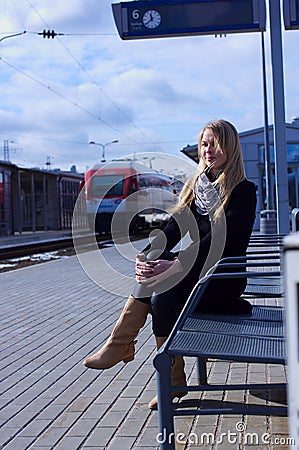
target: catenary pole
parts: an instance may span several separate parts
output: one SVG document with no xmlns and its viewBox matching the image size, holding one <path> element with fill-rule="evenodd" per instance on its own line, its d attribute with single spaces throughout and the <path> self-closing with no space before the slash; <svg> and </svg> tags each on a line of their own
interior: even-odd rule
<svg viewBox="0 0 299 450">
<path fill-rule="evenodd" d="M 272 176 L 270 154 L 269 132 L 268 111 L 267 93 L 266 70 L 265 52 L 264 37 L 264 33 L 262 30 L 261 35 L 262 59 L 263 88 L 264 110 L 264 166 L 265 170 L 266 190 L 266 205 L 267 209 L 272 210 L 274 206 L 273 197 L 272 180 Z"/>
<path fill-rule="evenodd" d="M 271 52 L 273 87 L 274 124 L 274 151 L 275 163 L 276 185 L 277 226 L 278 233 L 287 234 L 290 228 L 289 215 L 288 183 L 287 164 L 286 130 L 285 119 L 284 83 L 283 70 L 282 43 L 282 32 L 280 0 L 269 0 L 270 26 Z"/>
</svg>

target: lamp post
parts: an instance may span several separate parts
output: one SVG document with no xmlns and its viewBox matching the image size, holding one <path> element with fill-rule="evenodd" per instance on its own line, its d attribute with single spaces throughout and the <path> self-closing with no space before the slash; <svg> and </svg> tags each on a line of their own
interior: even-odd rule
<svg viewBox="0 0 299 450">
<path fill-rule="evenodd" d="M 89 144 L 97 145 L 101 147 L 102 149 L 102 157 L 101 162 L 106 162 L 105 155 L 105 150 L 107 146 L 112 144 L 120 142 L 118 140 L 114 140 L 109 142 L 108 142 L 104 144 L 98 143 L 94 141 L 90 141 Z"/>
<path fill-rule="evenodd" d="M 152 161 L 157 158 L 153 157 L 143 157 L 142 159 L 150 161 L 149 162 L 149 166 L 152 170 Z"/>
</svg>

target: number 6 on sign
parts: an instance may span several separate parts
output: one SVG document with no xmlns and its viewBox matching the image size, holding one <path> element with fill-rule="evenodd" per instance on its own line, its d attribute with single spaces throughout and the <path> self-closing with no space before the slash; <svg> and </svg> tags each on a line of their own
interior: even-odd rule
<svg viewBox="0 0 299 450">
<path fill-rule="evenodd" d="M 138 10 L 134 10 L 132 13 L 132 15 L 133 19 L 137 20 L 137 18 L 138 20 L 140 15 Z"/>
</svg>

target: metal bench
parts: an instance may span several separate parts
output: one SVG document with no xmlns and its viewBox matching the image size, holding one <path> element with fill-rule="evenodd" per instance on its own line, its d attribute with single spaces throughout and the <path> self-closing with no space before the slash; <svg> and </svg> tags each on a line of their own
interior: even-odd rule
<svg viewBox="0 0 299 450">
<path fill-rule="evenodd" d="M 285 383 L 216 384 L 209 384 L 207 378 L 207 371 L 206 367 L 208 358 L 242 362 L 281 364 L 286 364 L 285 336 L 283 315 L 285 310 L 281 307 L 254 306 L 251 315 L 226 315 L 196 314 L 195 309 L 209 283 L 214 279 L 244 277 L 244 272 L 212 273 L 201 279 L 194 289 L 171 334 L 154 359 L 154 364 L 157 374 L 159 429 L 165 438 L 160 446 L 161 450 L 175 450 L 174 433 L 174 416 L 218 414 L 275 414 L 284 415 L 288 412 L 286 406 L 222 405 L 212 408 L 186 407 L 176 408 L 172 402 L 172 391 L 205 391 L 259 389 L 268 390 L 272 389 L 285 388 Z M 177 387 L 171 386 L 171 370 L 172 358 L 177 355 L 196 357 L 198 361 L 198 385 L 192 385 Z M 275 287 L 280 289 L 281 271 L 247 271 L 245 275 L 257 293 L 267 285 L 272 292 L 269 296 L 276 296 Z M 261 280 L 268 280 L 266 285 Z M 180 405 L 185 404 L 182 400 Z M 272 286 L 270 280 L 274 281 Z"/>
<path fill-rule="evenodd" d="M 245 297 L 281 298 L 284 294 L 284 283 L 283 276 L 279 275 L 268 277 L 261 273 L 259 277 L 249 278 L 243 295 Z M 219 262 L 216 266 L 229 269 L 236 267 L 250 268 L 251 267 L 258 268 L 276 267 L 280 268 L 281 265 L 280 260 L 280 255 L 275 253 L 270 255 L 246 256 L 246 258 L 236 257 L 232 263 L 232 258 L 225 258 L 219 261 Z M 215 267 L 215 265 L 211 270 L 211 274 Z M 258 262 L 259 260 L 263 260 L 263 262 Z"/>
</svg>

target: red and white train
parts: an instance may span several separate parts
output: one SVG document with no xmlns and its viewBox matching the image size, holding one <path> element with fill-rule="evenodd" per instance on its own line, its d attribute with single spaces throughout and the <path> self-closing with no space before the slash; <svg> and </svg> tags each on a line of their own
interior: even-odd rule
<svg viewBox="0 0 299 450">
<path fill-rule="evenodd" d="M 101 166 L 97 165 L 85 173 L 84 181 L 86 201 L 86 210 L 90 228 L 99 233 L 128 232 L 132 233 L 138 229 L 151 226 L 159 213 L 163 214 L 166 220 L 169 216 L 169 212 L 176 202 L 178 192 L 182 186 L 181 182 L 147 167 L 135 161 L 116 160 Z"/>
</svg>

